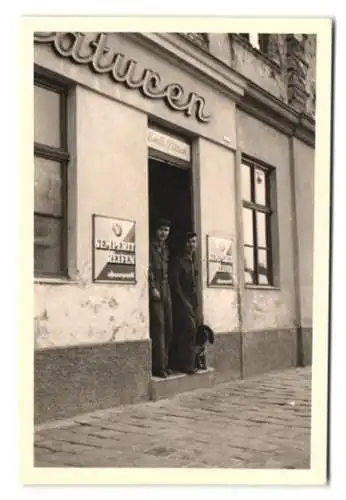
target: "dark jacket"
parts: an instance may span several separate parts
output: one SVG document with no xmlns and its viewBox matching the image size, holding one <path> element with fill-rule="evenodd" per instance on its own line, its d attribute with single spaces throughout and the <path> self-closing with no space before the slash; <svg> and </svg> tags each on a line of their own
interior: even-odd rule
<svg viewBox="0 0 346 500">
<path fill-rule="evenodd" d="M 149 284 L 151 292 L 156 287 L 159 291 L 163 282 L 167 284 L 168 280 L 169 249 L 166 244 L 161 245 L 156 239 L 153 239 L 150 244 L 149 253 Z"/>
<path fill-rule="evenodd" d="M 197 269 L 194 260 L 186 257 L 177 256 L 174 260 L 171 267 L 170 279 L 172 294 L 174 297 L 175 306 L 179 309 L 186 309 L 186 312 L 195 315 L 197 307 Z"/>
</svg>

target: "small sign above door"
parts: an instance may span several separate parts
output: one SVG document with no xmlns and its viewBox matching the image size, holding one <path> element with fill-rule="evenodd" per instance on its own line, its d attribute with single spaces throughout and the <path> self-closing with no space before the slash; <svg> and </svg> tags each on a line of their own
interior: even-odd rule
<svg viewBox="0 0 346 500">
<path fill-rule="evenodd" d="M 154 129 L 149 128 L 147 142 L 148 140 L 148 147 L 166 154 L 173 157 L 178 158 L 187 162 L 191 162 L 191 146 L 186 142 L 182 140 Z"/>
</svg>

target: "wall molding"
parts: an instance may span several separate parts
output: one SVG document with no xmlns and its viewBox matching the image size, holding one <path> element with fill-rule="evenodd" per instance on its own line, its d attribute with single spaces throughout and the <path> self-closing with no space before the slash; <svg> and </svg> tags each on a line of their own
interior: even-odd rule
<svg viewBox="0 0 346 500">
<path fill-rule="evenodd" d="M 285 134 L 289 136 L 295 136 L 312 147 L 315 145 L 315 120 L 306 114 L 297 110 L 269 93 L 244 76 L 237 72 L 227 64 L 203 49 L 178 34 L 170 33 L 124 33 L 123 36 L 149 49 L 179 68 L 202 81 L 215 90 L 231 98 L 239 108 Z"/>
<path fill-rule="evenodd" d="M 130 38 L 151 49 L 155 47 L 154 52 L 161 53 L 166 60 L 170 60 L 172 63 L 195 76 L 198 74 L 198 77 L 210 86 L 212 86 L 221 92 L 235 96 L 243 95 L 246 85 L 243 78 L 235 71 L 220 60 L 213 56 L 207 51 L 201 48 L 182 37 L 172 33 L 127 33 L 126 37 Z"/>
<path fill-rule="evenodd" d="M 315 120 L 303 112 L 299 112 L 293 107 L 285 103 L 260 87 L 250 80 L 237 72 L 228 65 L 205 50 L 201 49 L 182 37 L 169 33 L 137 33 L 126 35 L 152 48 L 159 48 L 163 56 L 169 54 L 171 61 L 179 66 L 189 67 L 189 73 L 198 74 L 201 79 L 221 92 L 229 95 L 234 99 L 239 108 L 285 134 L 289 136 L 295 136 L 312 147 L 315 147 Z"/>
<path fill-rule="evenodd" d="M 248 85 L 242 98 L 237 101 L 238 108 L 269 125 L 286 135 L 296 137 L 312 147 L 315 147 L 315 121 L 304 113 L 300 113 L 251 82 Z"/>
</svg>

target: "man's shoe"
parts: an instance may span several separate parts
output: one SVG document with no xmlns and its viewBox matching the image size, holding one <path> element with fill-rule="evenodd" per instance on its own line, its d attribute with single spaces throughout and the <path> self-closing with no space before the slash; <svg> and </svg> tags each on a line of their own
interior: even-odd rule
<svg viewBox="0 0 346 500">
<path fill-rule="evenodd" d="M 193 375 L 193 374 L 197 373 L 198 369 L 197 371 L 197 368 L 195 368 L 191 369 L 181 370 L 182 373 L 185 373 L 189 375 Z"/>
<path fill-rule="evenodd" d="M 161 378 L 167 378 L 167 373 L 164 371 L 159 371 L 161 372 L 156 372 L 154 373 L 153 371 L 153 376 Z"/>
</svg>

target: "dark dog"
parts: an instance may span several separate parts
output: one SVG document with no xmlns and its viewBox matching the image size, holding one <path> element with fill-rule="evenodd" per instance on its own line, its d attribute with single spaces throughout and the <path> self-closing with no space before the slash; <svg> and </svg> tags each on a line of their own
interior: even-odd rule
<svg viewBox="0 0 346 500">
<path fill-rule="evenodd" d="M 197 329 L 195 349 L 196 361 L 196 368 L 202 370 L 206 370 L 207 368 L 206 354 L 207 354 L 207 343 L 214 344 L 215 336 L 213 330 L 209 326 L 202 324 Z"/>
</svg>

